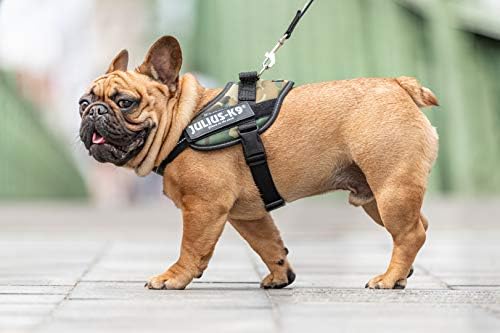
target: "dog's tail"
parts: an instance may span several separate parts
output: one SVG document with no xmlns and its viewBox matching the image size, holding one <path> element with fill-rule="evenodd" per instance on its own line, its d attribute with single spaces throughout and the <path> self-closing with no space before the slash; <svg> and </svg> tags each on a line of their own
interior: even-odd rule
<svg viewBox="0 0 500 333">
<path fill-rule="evenodd" d="M 434 94 L 431 90 L 427 88 L 422 86 L 415 78 L 411 77 L 400 77 L 395 79 L 398 84 L 408 93 L 413 100 L 417 106 L 422 107 L 439 106 L 439 102 Z"/>
</svg>

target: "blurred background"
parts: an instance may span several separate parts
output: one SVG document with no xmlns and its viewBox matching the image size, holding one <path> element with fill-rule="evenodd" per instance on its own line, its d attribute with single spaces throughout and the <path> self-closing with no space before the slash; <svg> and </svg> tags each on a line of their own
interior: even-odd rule
<svg viewBox="0 0 500 333">
<path fill-rule="evenodd" d="M 161 179 L 154 174 L 141 179 L 129 171 L 98 163 L 88 156 L 78 137 L 79 119 L 77 103 L 86 86 L 106 69 L 113 56 L 125 47 L 131 54 L 130 68 L 139 65 L 150 44 L 163 34 L 175 35 L 181 41 L 185 61 L 182 70 L 196 73 L 204 85 L 215 87 L 237 79 L 238 72 L 259 69 L 265 51 L 271 48 L 284 31 L 297 9 L 302 7 L 304 0 L 230 0 L 121 0 L 119 7 L 115 0 L 0 0 L 0 199 L 6 201 L 49 200 L 81 200 L 116 205 L 161 200 Z M 500 0 L 320 0 L 315 2 L 284 49 L 279 53 L 277 65 L 264 75 L 266 79 L 290 79 L 298 84 L 367 76 L 416 76 L 439 97 L 441 107 L 424 111 L 440 134 L 440 155 L 431 177 L 430 192 L 434 195 L 467 197 L 496 196 L 500 193 L 500 87 Z"/>
</svg>

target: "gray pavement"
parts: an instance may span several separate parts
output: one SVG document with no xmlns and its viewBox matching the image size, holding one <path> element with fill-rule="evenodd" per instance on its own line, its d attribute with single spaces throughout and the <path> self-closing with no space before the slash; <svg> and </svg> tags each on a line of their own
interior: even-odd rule
<svg viewBox="0 0 500 333">
<path fill-rule="evenodd" d="M 259 281 L 266 273 L 265 267 L 228 224 L 207 272 L 183 291 L 153 291 L 142 288 L 148 277 L 159 273 L 177 258 L 181 233 L 180 213 L 167 201 L 145 206 L 106 209 L 74 204 L 0 204 L 0 332 L 301 332 L 500 332 L 500 200 L 463 201 L 428 198 L 424 210 L 431 221 L 428 239 L 415 264 L 415 275 L 409 279 L 407 290 L 365 290 L 364 285 L 371 277 L 384 271 L 390 256 L 391 242 L 387 232 L 367 218 L 362 211 L 331 197 L 322 197 L 297 202 L 274 213 L 290 253 L 289 257 L 297 275 L 296 283 L 286 289 L 266 291 L 259 289 Z"/>
</svg>

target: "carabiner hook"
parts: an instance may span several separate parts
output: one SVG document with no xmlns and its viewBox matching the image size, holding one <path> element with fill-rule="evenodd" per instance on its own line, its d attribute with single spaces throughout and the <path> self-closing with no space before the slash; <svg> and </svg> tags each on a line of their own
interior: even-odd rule
<svg viewBox="0 0 500 333">
<path fill-rule="evenodd" d="M 268 69 L 272 68 L 275 65 L 276 61 L 276 52 L 282 47 L 284 43 L 287 38 L 287 33 L 280 38 L 280 39 L 271 51 L 265 53 L 265 58 L 262 64 L 262 68 L 258 74 L 259 78 L 260 77 L 262 73 Z"/>
<path fill-rule="evenodd" d="M 313 2 L 315 0 L 310 0 L 303 6 L 302 10 L 298 10 L 296 14 L 284 35 L 280 38 L 278 42 L 270 52 L 265 52 L 265 58 L 262 64 L 262 69 L 259 71 L 258 76 L 259 77 L 268 69 L 274 66 L 276 62 L 276 52 L 282 47 L 284 43 L 291 35 L 293 31 L 302 17 L 307 11 Z"/>
<path fill-rule="evenodd" d="M 276 62 L 276 56 L 274 52 L 266 52 L 265 55 L 265 59 L 262 64 L 263 69 L 266 70 L 273 67 Z"/>
</svg>

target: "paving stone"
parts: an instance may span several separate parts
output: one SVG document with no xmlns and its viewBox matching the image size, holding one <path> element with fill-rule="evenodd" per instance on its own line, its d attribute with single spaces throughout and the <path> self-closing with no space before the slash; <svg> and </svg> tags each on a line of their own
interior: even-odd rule
<svg viewBox="0 0 500 333">
<path fill-rule="evenodd" d="M 486 309 L 489 311 L 498 318 L 500 318 L 500 305 L 499 303 L 496 303 L 492 304 L 487 304 L 482 307 Z"/>
<path fill-rule="evenodd" d="M 54 309 L 56 304 L 48 303 L 44 304 L 40 303 L 33 304 L 27 303 L 0 303 L 0 315 L 5 316 L 46 316 Z"/>
<path fill-rule="evenodd" d="M 0 284 L 3 285 L 68 285 L 75 284 L 89 266 L 85 264 L 85 265 L 70 265 L 48 268 L 37 271 L 32 269 L 26 270 L 20 269 L 16 271 L 0 271 Z"/>
<path fill-rule="evenodd" d="M 101 315 L 92 310 L 90 316 L 84 308 L 77 308 L 74 316 L 68 312 L 55 318 L 38 332 L 107 332 L 201 332 L 246 332 L 250 333 L 261 332 L 277 332 L 270 309 L 254 309 L 250 308 L 228 309 L 207 309 L 191 311 L 187 309 L 162 308 L 161 305 L 145 308 L 151 312 L 145 313 L 139 308 L 133 306 L 129 308 L 119 307 L 117 312 L 111 304 L 107 308 L 99 307 Z M 111 309 L 111 313 L 107 312 Z"/>
<path fill-rule="evenodd" d="M 29 294 L 0 294 L 0 304 L 54 304 L 59 302 L 63 300 L 65 295 L 43 294 L 35 294 L 37 295 Z"/>
<path fill-rule="evenodd" d="M 283 331 L 288 332 L 301 332 L 309 330 L 314 326 L 314 332 L 361 332 L 365 331 L 386 333 L 387 332 L 440 332 L 498 332 L 500 320 L 489 314 L 488 312 L 470 305 L 428 305 L 424 307 L 419 304 L 386 304 L 348 303 L 331 303 L 329 304 L 314 304 L 280 305 L 279 310 Z"/>
<path fill-rule="evenodd" d="M 242 313 L 246 312 L 258 314 L 266 313 L 270 308 L 269 304 L 263 306 L 250 303 L 246 305 L 236 308 L 232 306 L 225 307 L 217 306 L 210 306 L 210 304 L 195 304 L 193 302 L 179 306 L 173 303 L 158 302 L 154 299 L 126 300 L 70 299 L 62 304 L 54 315 L 56 319 L 73 320 L 82 320 L 82 318 L 87 318 L 84 320 L 105 320 L 120 319 L 129 321 L 133 321 L 138 318 L 163 319 L 163 316 L 171 317 L 176 315 L 183 316 L 191 315 L 198 313 L 199 318 L 204 317 L 208 317 L 214 314 L 227 311 L 233 315 L 237 315 L 236 309 L 240 309 Z"/>
<path fill-rule="evenodd" d="M 168 303 L 178 306 L 191 306 L 196 305 L 208 307 L 227 306 L 227 307 L 238 306 L 257 306 L 261 307 L 269 304 L 267 297 L 257 284 L 229 284 L 229 287 L 222 284 L 213 284 L 210 288 L 205 284 L 199 284 L 194 283 L 185 290 L 148 290 L 142 283 L 84 282 L 80 282 L 68 299 L 134 300 L 154 300 L 155 302 Z"/>
<path fill-rule="evenodd" d="M 491 216 L 500 216 L 500 202 L 460 202 L 433 199 L 424 207 L 431 224 L 427 241 L 415 262 L 415 274 L 410 279 L 406 290 L 367 290 L 362 287 L 369 278 L 384 271 L 390 258 L 392 241 L 388 233 L 370 220 L 362 210 L 324 198 L 300 201 L 274 214 L 290 253 L 289 258 L 297 274 L 294 285 L 281 290 L 264 290 L 259 288 L 260 279 L 269 272 L 261 260 L 229 225 L 226 229 L 209 266 L 201 279 L 197 279 L 184 291 L 148 290 L 143 287 L 146 278 L 160 273 L 177 259 L 182 227 L 178 210 L 169 204 L 109 209 L 95 209 L 87 206 L 59 205 L 0 206 L 0 332 L 198 332 L 359 332 L 500 332 L 500 326 L 500 226 Z"/>
<path fill-rule="evenodd" d="M 381 290 L 359 289 L 307 288 L 299 288 L 283 291 L 270 291 L 273 301 L 299 303 L 330 303 L 334 302 L 361 303 L 415 303 L 448 304 L 485 304 L 500 303 L 500 290 L 416 290 L 412 289 L 400 290 Z"/>
<path fill-rule="evenodd" d="M 105 244 L 101 242 L 77 242 L 59 241 L 55 242 L 41 241 L 28 241 L 24 239 L 16 243 L 9 239 L 5 241 L 0 239 L 0 285 L 72 285 L 76 283 L 102 249 Z"/>
<path fill-rule="evenodd" d="M 437 272 L 433 271 L 436 277 L 447 284 L 453 286 L 468 286 L 466 285 L 475 286 L 481 285 L 490 286 L 500 286 L 500 274 L 494 273 L 478 272 L 456 273 L 447 273 Z"/>
<path fill-rule="evenodd" d="M 294 288 L 302 288 L 317 287 L 332 288 L 336 289 L 341 288 L 363 288 L 365 285 L 375 274 L 353 274 L 323 273 L 297 272 L 296 280 L 293 285 Z M 408 287 L 411 289 L 442 289 L 447 287 L 444 284 L 432 277 L 416 273 L 408 280 Z"/>
<path fill-rule="evenodd" d="M 0 332 L 16 333 L 17 332 L 25 332 L 33 330 L 38 325 L 42 323 L 44 319 L 43 317 L 39 316 L 21 315 L 23 316 L 10 316 L 12 315 L 6 316 L 0 315 Z"/>
<path fill-rule="evenodd" d="M 43 285 L 39 286 L 29 285 L 0 285 L 0 295 L 5 294 L 26 294 L 57 295 L 65 295 L 74 287 L 71 285 L 56 286 L 50 285 Z"/>
</svg>

